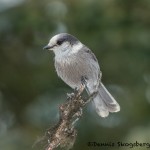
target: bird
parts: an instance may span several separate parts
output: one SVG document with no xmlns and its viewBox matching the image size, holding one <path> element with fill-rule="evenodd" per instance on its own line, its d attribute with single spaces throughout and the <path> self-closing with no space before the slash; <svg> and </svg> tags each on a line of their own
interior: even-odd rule
<svg viewBox="0 0 150 150">
<path fill-rule="evenodd" d="M 104 85 L 101 80 L 102 76 L 102 72 L 100 71 L 100 67 L 97 59 L 93 52 L 73 35 L 66 33 L 60 33 L 58 34 L 53 36 L 49 41 L 48 45 L 46 45 L 43 49 L 49 50 L 53 51 L 55 56 L 54 59 L 54 63 L 57 74 L 63 81 L 73 89 L 79 89 L 81 85 L 81 84 L 85 83 L 86 85 L 86 90 L 88 95 L 90 95 L 94 92 L 97 92 L 96 96 L 94 97 L 93 101 L 95 105 L 95 109 L 97 113 L 100 117 L 107 117 L 111 111 L 111 113 L 120 111 L 120 106 L 114 98 L 109 92 Z"/>
</svg>

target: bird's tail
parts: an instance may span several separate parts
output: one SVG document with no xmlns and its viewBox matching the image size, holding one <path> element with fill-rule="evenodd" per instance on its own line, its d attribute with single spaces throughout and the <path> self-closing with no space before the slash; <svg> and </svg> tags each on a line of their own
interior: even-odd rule
<svg viewBox="0 0 150 150">
<path fill-rule="evenodd" d="M 94 103 L 96 108 L 96 112 L 97 112 L 99 116 L 103 117 L 107 117 L 109 114 L 109 112 L 116 112 L 120 111 L 120 107 L 116 100 L 115 100 L 105 87 L 101 82 L 99 87 L 97 96 L 94 99 Z"/>
</svg>

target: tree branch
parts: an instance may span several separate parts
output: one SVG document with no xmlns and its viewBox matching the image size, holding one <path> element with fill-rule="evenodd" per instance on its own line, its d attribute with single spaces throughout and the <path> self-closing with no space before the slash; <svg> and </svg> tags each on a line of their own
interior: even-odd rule
<svg viewBox="0 0 150 150">
<path fill-rule="evenodd" d="M 53 150 L 60 146 L 61 148 L 70 149 L 72 148 L 75 142 L 77 134 L 77 130 L 75 128 L 75 124 L 79 119 L 82 115 L 82 110 L 85 105 L 91 101 L 96 94 L 96 92 L 94 93 L 86 99 L 82 100 L 84 99 L 81 97 L 82 92 L 83 93 L 85 86 L 83 85 L 82 84 L 79 90 L 74 92 L 75 93 L 68 94 L 68 97 L 66 102 L 59 107 L 59 111 L 60 117 L 58 122 L 55 126 L 51 128 L 46 131 L 45 135 L 41 141 L 45 143 L 46 141 L 46 146 L 45 150 Z"/>
</svg>

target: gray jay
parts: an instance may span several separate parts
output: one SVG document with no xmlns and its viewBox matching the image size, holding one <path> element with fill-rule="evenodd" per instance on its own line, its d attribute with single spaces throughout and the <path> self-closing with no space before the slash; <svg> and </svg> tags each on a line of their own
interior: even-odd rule
<svg viewBox="0 0 150 150">
<path fill-rule="evenodd" d="M 119 105 L 113 97 L 108 91 L 105 87 L 101 81 L 102 74 L 97 60 L 95 56 L 90 49 L 83 44 L 75 37 L 69 34 L 65 33 L 61 33 L 51 38 L 47 46 L 44 47 L 44 49 L 52 50 L 54 52 L 55 56 L 55 65 L 56 71 L 59 77 L 67 84 L 73 89 L 77 88 L 77 89 L 81 86 L 82 82 L 86 83 L 86 88 L 87 92 L 90 96 L 93 92 L 97 92 L 97 94 L 93 100 L 95 105 L 96 111 L 100 117 L 107 117 L 109 114 L 109 112 L 116 112 L 120 111 L 120 107 Z"/>
</svg>

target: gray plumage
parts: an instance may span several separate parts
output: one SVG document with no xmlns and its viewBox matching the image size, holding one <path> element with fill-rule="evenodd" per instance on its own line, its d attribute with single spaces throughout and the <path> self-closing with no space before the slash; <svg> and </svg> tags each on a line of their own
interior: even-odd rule
<svg viewBox="0 0 150 150">
<path fill-rule="evenodd" d="M 62 33 L 53 37 L 45 48 L 45 49 L 49 49 L 54 51 L 55 55 L 55 66 L 58 76 L 67 84 L 72 88 L 79 88 L 81 84 L 82 78 L 83 77 L 86 79 L 88 94 L 92 94 L 93 92 L 98 91 L 97 95 L 94 99 L 94 103 L 96 108 L 96 112 L 102 117 L 107 117 L 109 114 L 109 112 L 117 112 L 121 109 L 119 105 L 104 86 L 101 81 L 101 76 L 102 76 L 98 62 L 95 56 L 92 52 L 91 50 L 81 43 L 78 39 L 71 35 L 66 33 Z"/>
<path fill-rule="evenodd" d="M 90 81 L 96 84 L 97 84 L 99 72 L 100 72 L 99 66 L 97 62 L 89 52 L 86 52 L 87 48 L 84 46 L 79 52 L 69 56 L 63 57 L 63 60 L 55 58 L 55 66 L 58 76 L 71 87 L 73 88 L 80 87 L 81 83 L 81 77 L 85 77 Z M 90 61 L 86 59 L 89 58 L 90 58 Z M 93 72 L 93 69 L 97 71 Z M 84 56 L 83 54 L 84 51 Z M 97 80 L 96 82 L 94 81 Z"/>
</svg>

